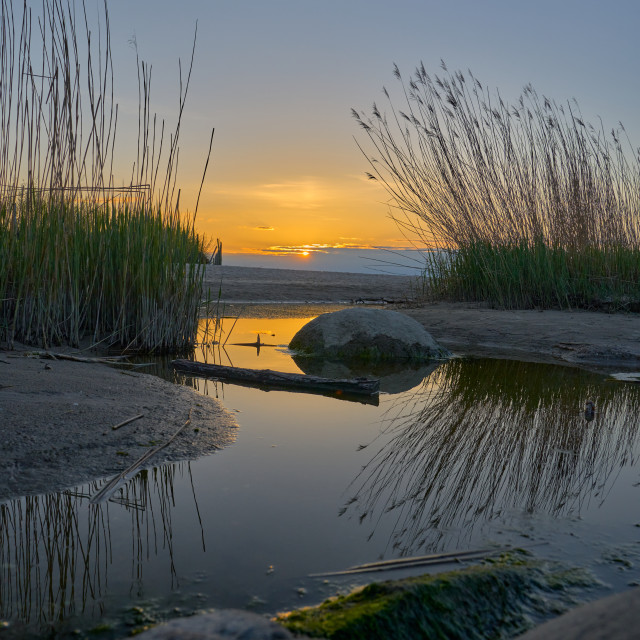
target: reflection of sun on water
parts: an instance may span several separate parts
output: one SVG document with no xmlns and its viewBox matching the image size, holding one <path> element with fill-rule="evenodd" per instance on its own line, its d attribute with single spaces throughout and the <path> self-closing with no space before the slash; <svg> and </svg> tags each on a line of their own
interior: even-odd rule
<svg viewBox="0 0 640 640">
<path fill-rule="evenodd" d="M 291 339 L 299 329 L 311 320 L 313 316 L 304 318 L 285 318 L 269 319 L 234 317 L 224 317 L 216 335 L 211 335 L 215 321 L 209 321 L 210 335 L 206 335 L 207 323 L 205 319 L 200 320 L 199 326 L 200 336 L 199 340 L 200 346 L 196 353 L 196 360 L 211 363 L 255 369 L 269 369 L 291 373 L 302 373 L 286 350 Z M 260 336 L 261 349 L 247 345 L 256 343 L 258 335 Z"/>
</svg>

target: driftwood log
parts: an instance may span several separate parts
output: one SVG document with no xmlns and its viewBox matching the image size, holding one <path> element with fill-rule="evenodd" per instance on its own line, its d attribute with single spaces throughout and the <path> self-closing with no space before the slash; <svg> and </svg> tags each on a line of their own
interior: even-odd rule
<svg viewBox="0 0 640 640">
<path fill-rule="evenodd" d="M 376 396 L 379 392 L 379 380 L 362 378 L 348 379 L 332 379 L 303 374 L 279 372 L 267 369 L 263 370 L 249 369 L 197 362 L 181 359 L 177 359 L 171 363 L 176 370 L 204 377 L 214 378 L 258 386 L 274 388 L 315 392 L 322 392 L 340 395 L 343 394 L 363 396 Z"/>
</svg>

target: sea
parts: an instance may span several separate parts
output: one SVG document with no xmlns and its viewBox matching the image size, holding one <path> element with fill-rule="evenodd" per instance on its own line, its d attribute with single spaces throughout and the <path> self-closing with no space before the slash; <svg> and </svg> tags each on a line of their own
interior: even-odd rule
<svg viewBox="0 0 640 640">
<path fill-rule="evenodd" d="M 245 253 L 223 253 L 223 265 L 236 266 L 342 272 L 347 273 L 361 273 L 399 275 L 419 275 L 425 269 L 426 252 L 419 249 L 388 249 L 384 248 L 372 249 L 343 249 L 330 248 L 310 252 L 308 256 L 292 253 L 285 255 L 263 253 L 259 254 Z"/>
</svg>

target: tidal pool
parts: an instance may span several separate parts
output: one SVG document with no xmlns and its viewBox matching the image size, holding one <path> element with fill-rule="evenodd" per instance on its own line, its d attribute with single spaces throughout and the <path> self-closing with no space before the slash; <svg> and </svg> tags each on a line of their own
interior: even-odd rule
<svg viewBox="0 0 640 640">
<path fill-rule="evenodd" d="M 426 567 L 390 572 L 328 577 L 309 576 L 377 560 L 460 550 L 523 547 L 538 556 L 589 569 L 600 582 L 589 598 L 625 588 L 640 581 L 639 436 L 640 387 L 569 367 L 484 359 L 455 359 L 437 366 L 378 371 L 383 392 L 377 405 L 306 394 L 261 390 L 176 375 L 160 360 L 155 371 L 220 399 L 236 415 L 240 426 L 235 444 L 207 458 L 162 466 L 140 473 L 106 505 L 88 505 L 102 481 L 57 493 L 16 499 L 0 506 L 0 616 L 6 637 L 68 636 L 119 637 L 155 621 L 214 607 L 237 607 L 268 614 L 316 602 L 363 582 L 426 572 Z M 285 347 L 291 337 L 309 318 L 242 317 L 224 321 L 220 344 L 199 348 L 196 359 L 255 368 L 331 373 L 331 366 L 293 359 Z M 584 417 L 587 400 L 595 403 L 595 415 Z M 261 348 L 232 344 L 255 343 L 259 334 Z"/>
</svg>

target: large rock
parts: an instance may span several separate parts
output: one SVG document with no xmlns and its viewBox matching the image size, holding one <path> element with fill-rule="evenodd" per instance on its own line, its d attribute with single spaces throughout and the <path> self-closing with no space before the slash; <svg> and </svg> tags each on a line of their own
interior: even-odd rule
<svg viewBox="0 0 640 640">
<path fill-rule="evenodd" d="M 638 630 L 640 626 L 640 588 L 636 587 L 631 590 L 617 594 L 580 606 L 549 622 L 545 623 L 521 636 L 521 640 L 632 640 L 638 637 Z"/>
<path fill-rule="evenodd" d="M 146 631 L 136 636 L 141 640 L 294 640 L 294 636 L 287 630 L 274 622 L 254 613 L 238 610 L 226 610 L 222 609 L 211 613 L 176 619 Z M 304 640 L 299 636 L 295 636 L 300 640 Z"/>
<path fill-rule="evenodd" d="M 352 308 L 320 315 L 298 331 L 289 344 L 289 348 L 303 355 L 322 357 L 332 360 L 353 361 L 408 360 L 421 361 L 448 357 L 450 352 L 438 344 L 421 324 L 405 315 L 394 311 L 375 309 Z"/>
<path fill-rule="evenodd" d="M 305 634 L 314 638 L 385 640 L 424 638 L 514 638 L 532 624 L 531 617 L 550 617 L 582 595 L 590 592 L 597 585 L 595 578 L 588 572 L 534 559 L 526 554 L 513 551 L 480 564 L 459 570 L 374 583 L 345 595 L 338 595 L 315 607 L 308 607 L 277 615 L 276 620 L 295 634 Z M 603 639 L 617 636 L 590 634 L 585 635 L 553 636 L 554 640 L 567 637 L 574 638 Z M 629 613 L 626 617 L 636 634 L 625 638 L 637 637 L 637 616 Z M 550 638 L 543 635 L 535 638 Z"/>
</svg>

